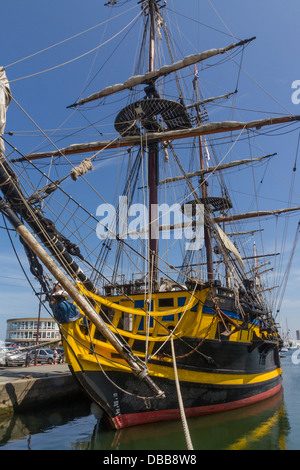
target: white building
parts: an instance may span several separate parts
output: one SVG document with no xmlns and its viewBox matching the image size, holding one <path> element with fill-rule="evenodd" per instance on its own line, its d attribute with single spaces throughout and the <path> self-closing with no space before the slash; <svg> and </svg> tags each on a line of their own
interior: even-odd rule
<svg viewBox="0 0 300 470">
<path fill-rule="evenodd" d="M 36 317 L 34 318 L 27 318 L 11 319 L 7 320 L 6 341 L 8 343 L 21 344 L 25 346 L 29 346 L 37 342 L 37 332 L 39 332 L 38 336 L 39 338 L 39 342 L 61 341 L 61 338 L 58 325 L 54 319 L 48 318 L 41 318 L 39 322 L 39 329 L 38 326 L 38 321 Z"/>
</svg>

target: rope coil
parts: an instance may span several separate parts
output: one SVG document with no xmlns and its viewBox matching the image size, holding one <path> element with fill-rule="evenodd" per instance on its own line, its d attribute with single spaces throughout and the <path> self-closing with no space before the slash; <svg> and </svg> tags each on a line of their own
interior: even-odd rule
<svg viewBox="0 0 300 470">
<path fill-rule="evenodd" d="M 89 158 L 85 158 L 77 167 L 72 168 L 70 175 L 73 181 L 75 181 L 77 180 L 79 176 L 81 176 L 85 174 L 89 171 L 91 171 L 93 170 L 93 166 L 91 161 Z"/>
</svg>

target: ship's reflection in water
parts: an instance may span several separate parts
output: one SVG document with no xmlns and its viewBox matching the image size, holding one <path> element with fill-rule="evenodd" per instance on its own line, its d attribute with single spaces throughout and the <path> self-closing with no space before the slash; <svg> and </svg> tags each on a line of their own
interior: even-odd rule
<svg viewBox="0 0 300 470">
<path fill-rule="evenodd" d="M 59 450 L 63 449 L 86 450 L 186 450 L 186 443 L 181 421 L 164 422 L 151 424 L 115 431 L 108 427 L 104 419 L 99 419 L 91 410 L 90 404 L 84 400 L 80 405 L 72 403 L 60 407 L 38 410 L 35 413 L 16 415 L 0 420 L 0 449 L 41 450 Z M 238 450 L 262 449 L 267 450 L 283 450 L 286 446 L 286 438 L 290 431 L 290 427 L 284 404 L 282 391 L 274 397 L 255 405 L 232 411 L 219 414 L 190 419 L 188 421 L 192 442 L 195 450 L 215 450 L 219 449 Z"/>
<path fill-rule="evenodd" d="M 283 391 L 276 396 L 255 405 L 232 411 L 213 415 L 189 419 L 188 423 L 192 441 L 195 450 L 218 450 L 225 449 L 232 450 L 253 449 L 276 450 L 284 450 L 286 445 L 286 438 L 290 430 L 289 422 L 284 408 Z M 115 449 L 122 450 L 129 449 L 166 450 L 186 450 L 186 444 L 181 421 L 156 423 L 115 431 L 109 430 L 103 420 L 98 420 L 91 441 L 91 449 L 111 450 Z"/>
</svg>

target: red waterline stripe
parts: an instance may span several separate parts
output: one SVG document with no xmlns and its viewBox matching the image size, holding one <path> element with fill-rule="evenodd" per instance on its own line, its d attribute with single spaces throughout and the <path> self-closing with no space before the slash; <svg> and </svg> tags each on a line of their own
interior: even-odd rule
<svg viewBox="0 0 300 470">
<path fill-rule="evenodd" d="M 265 392 L 240 400 L 232 402 L 215 405 L 190 408 L 185 409 L 186 417 L 200 416 L 225 411 L 231 410 L 250 405 L 271 397 L 279 392 L 282 386 L 282 382 L 275 387 Z M 180 419 L 180 409 L 174 409 L 172 410 L 163 410 L 131 414 L 121 415 L 112 419 L 113 426 L 117 429 L 120 429 L 141 424 L 146 424 L 152 422 L 175 420 Z"/>
</svg>

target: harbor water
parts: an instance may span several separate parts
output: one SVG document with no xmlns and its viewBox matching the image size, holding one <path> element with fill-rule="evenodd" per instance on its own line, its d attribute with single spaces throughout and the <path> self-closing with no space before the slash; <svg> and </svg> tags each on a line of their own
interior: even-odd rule
<svg viewBox="0 0 300 470">
<path fill-rule="evenodd" d="M 66 406 L 49 406 L 44 409 L 11 416 L 0 420 L 0 450 L 77 450 L 136 451 L 140 450 L 157 451 L 184 451 L 188 449 L 181 421 L 144 425 L 118 431 L 111 430 L 97 415 L 91 407 L 89 402 L 82 398 L 82 402 L 70 403 Z M 189 419 L 188 426 L 194 450 L 300 450 L 300 350 L 290 351 L 281 359 L 284 382 L 283 392 L 258 404 L 229 412 Z"/>
</svg>

